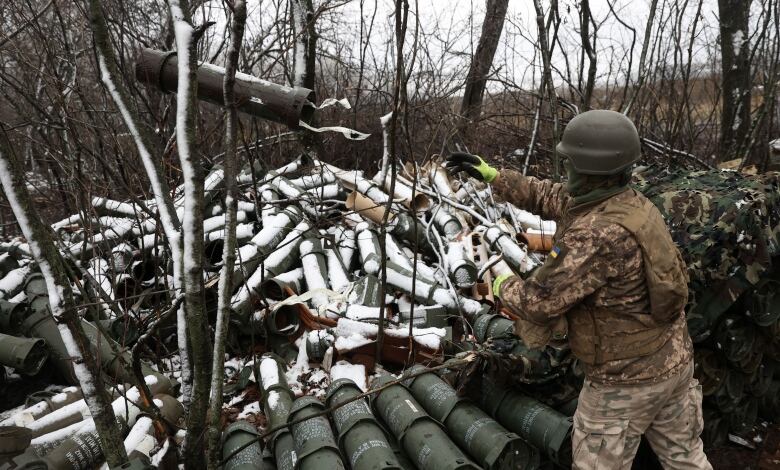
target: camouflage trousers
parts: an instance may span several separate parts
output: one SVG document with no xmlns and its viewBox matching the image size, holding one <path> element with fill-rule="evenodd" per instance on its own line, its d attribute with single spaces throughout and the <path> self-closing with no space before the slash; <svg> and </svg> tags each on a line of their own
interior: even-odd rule
<svg viewBox="0 0 780 470">
<path fill-rule="evenodd" d="M 595 383 L 586 379 L 580 394 L 578 405 L 574 418 L 574 428 L 572 441 L 574 469 L 630 469 L 642 435 L 645 436 L 665 469 L 712 469 L 704 451 L 700 436 L 703 426 L 701 386 L 693 376 L 693 364 L 691 360 L 682 373 L 660 382 L 646 385 L 614 385 Z"/>
</svg>

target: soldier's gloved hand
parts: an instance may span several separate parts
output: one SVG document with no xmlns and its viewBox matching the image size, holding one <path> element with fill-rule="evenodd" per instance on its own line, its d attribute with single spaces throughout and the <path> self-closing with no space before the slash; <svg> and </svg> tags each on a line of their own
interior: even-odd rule
<svg viewBox="0 0 780 470">
<path fill-rule="evenodd" d="M 445 167 L 452 173 L 465 172 L 472 177 L 480 181 L 487 183 L 491 183 L 498 175 L 498 170 L 490 166 L 479 156 L 462 152 L 453 152 L 446 158 Z"/>
<path fill-rule="evenodd" d="M 501 298 L 500 290 L 502 285 L 505 281 L 514 276 L 510 274 L 502 274 L 495 278 L 492 285 L 492 292 L 495 297 Z"/>
</svg>

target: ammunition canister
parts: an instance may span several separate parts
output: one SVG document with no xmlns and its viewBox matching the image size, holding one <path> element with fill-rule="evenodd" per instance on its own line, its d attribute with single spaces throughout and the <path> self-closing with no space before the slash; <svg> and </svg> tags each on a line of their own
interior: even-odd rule
<svg viewBox="0 0 780 470">
<path fill-rule="evenodd" d="M 256 439 L 259 434 L 256 429 L 255 426 L 244 420 L 239 420 L 226 427 L 222 436 L 222 452 L 223 458 L 226 458 L 239 448 L 245 445 L 251 441 L 253 442 L 231 457 L 224 464 L 224 470 L 251 470 L 264 468 L 263 459 L 263 453 L 261 442 Z"/>
<path fill-rule="evenodd" d="M 538 469 L 540 459 L 537 451 L 528 445 L 517 435 L 510 432 L 470 401 L 459 397 L 452 387 L 434 373 L 426 373 L 413 378 L 408 386 L 412 394 L 429 414 L 447 428 L 449 434 L 461 448 L 465 449 L 482 467 L 489 469 Z M 408 370 L 415 373 L 425 370 L 424 366 L 416 365 Z"/>
<path fill-rule="evenodd" d="M 499 388 L 495 383 L 489 380 L 483 379 L 479 402 L 481 407 L 508 429 L 518 434 L 533 446 L 540 450 L 554 462 L 567 468 L 571 463 L 571 443 L 572 419 L 536 400 L 511 390 Z"/>
<path fill-rule="evenodd" d="M 32 438 L 32 431 L 24 427 L 16 426 L 0 426 L 0 467 L 18 455 L 22 454 L 29 445 Z"/>
<path fill-rule="evenodd" d="M 28 309 L 25 303 L 14 303 L 4 300 L 0 300 L 0 332 L 13 335 L 21 333 L 23 323 L 28 314 Z"/>
<path fill-rule="evenodd" d="M 309 122 L 314 114 L 315 108 L 311 105 L 315 98 L 313 91 L 300 87 L 291 88 L 266 81 L 256 77 L 237 72 L 235 79 L 235 94 L 238 111 L 286 125 L 293 129 L 298 129 L 300 121 Z M 156 87 L 165 92 L 176 92 L 178 80 L 178 65 L 176 53 L 149 49 L 143 49 L 137 59 L 135 69 L 136 79 L 145 84 Z M 225 69 L 212 64 L 204 63 L 199 65 L 196 74 L 198 99 L 221 106 L 225 106 L 222 86 Z"/>
<path fill-rule="evenodd" d="M 396 456 L 389 442 L 388 437 L 376 418 L 372 413 L 366 399 L 359 399 L 346 404 L 334 410 L 332 415 L 338 435 L 338 441 L 346 456 L 351 470 L 368 470 L 403 469 Z M 363 392 L 351 379 L 338 379 L 331 384 L 326 395 L 326 405 L 330 408 L 355 398 Z"/>
<path fill-rule="evenodd" d="M 267 354 L 262 357 L 259 368 L 260 383 L 262 388 L 263 402 L 269 430 L 286 423 L 295 397 L 287 383 L 284 369 L 281 362 L 273 354 Z M 296 459 L 293 439 L 289 429 L 283 429 L 271 436 L 269 443 L 274 455 L 277 467 L 281 470 L 294 470 Z"/>
<path fill-rule="evenodd" d="M 346 469 L 327 417 L 323 416 L 314 416 L 325 409 L 325 405 L 316 398 L 309 396 L 304 396 L 297 399 L 293 404 L 288 417 L 288 422 L 293 422 L 303 418 L 310 417 L 306 420 L 290 426 L 294 442 L 296 458 L 295 470 L 317 470 L 326 469 L 333 470 Z"/>
<path fill-rule="evenodd" d="M 34 375 L 38 373 L 49 356 L 45 340 L 38 338 L 20 338 L 0 333 L 0 365 L 2 365 L 13 368 L 26 375 Z"/>
<path fill-rule="evenodd" d="M 421 469 L 454 470 L 476 469 L 481 468 L 472 462 L 468 458 L 448 436 L 440 424 L 424 412 L 423 408 L 403 385 L 395 384 L 383 390 L 373 397 L 372 404 L 417 468 Z M 384 374 L 375 379 L 372 388 L 378 388 L 393 380 L 389 374 Z"/>
</svg>

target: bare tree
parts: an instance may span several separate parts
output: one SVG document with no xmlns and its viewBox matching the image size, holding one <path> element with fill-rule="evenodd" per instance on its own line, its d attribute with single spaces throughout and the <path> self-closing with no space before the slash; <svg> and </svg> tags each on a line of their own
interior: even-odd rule
<svg viewBox="0 0 780 470">
<path fill-rule="evenodd" d="M 216 470 L 219 465 L 219 438 L 221 434 L 220 424 L 223 401 L 224 357 L 231 307 L 230 303 L 233 289 L 232 279 L 236 257 L 236 227 L 238 190 L 236 177 L 238 169 L 236 150 L 237 140 L 237 126 L 238 122 L 234 89 L 235 79 L 247 15 L 246 4 L 243 0 L 236 0 L 232 6 L 231 38 L 227 54 L 227 60 L 223 88 L 224 99 L 226 111 L 224 171 L 225 187 L 225 238 L 223 248 L 223 262 L 218 285 L 218 314 L 215 327 L 214 349 L 211 375 L 210 414 L 208 450 L 208 469 Z"/>
<path fill-rule="evenodd" d="M 95 424 L 106 461 L 111 467 L 119 467 L 128 460 L 110 398 L 101 380 L 101 371 L 82 326 L 65 263 L 53 240 L 51 228 L 42 223 L 31 203 L 32 199 L 26 187 L 23 168 L 14 155 L 8 141 L 6 130 L 0 125 L 0 180 L 5 196 L 28 243 L 32 254 L 46 282 L 49 305 L 66 349 L 72 360 L 74 371 Z"/>
<path fill-rule="evenodd" d="M 718 0 L 719 14 L 721 65 L 722 75 L 721 79 L 722 101 L 720 148 L 721 158 L 727 160 L 740 157 L 736 153 L 741 143 L 749 133 L 751 122 L 750 112 L 751 94 L 751 72 L 749 58 L 749 16 L 751 1 L 735 0 Z"/>
<path fill-rule="evenodd" d="M 509 0 L 486 0 L 486 13 L 483 21 L 481 35 L 475 52 L 473 56 L 466 80 L 464 95 L 461 103 L 460 114 L 465 118 L 472 121 L 477 119 L 481 112 L 485 88 L 496 50 L 498 46 L 503 28 L 508 7 Z"/>
</svg>

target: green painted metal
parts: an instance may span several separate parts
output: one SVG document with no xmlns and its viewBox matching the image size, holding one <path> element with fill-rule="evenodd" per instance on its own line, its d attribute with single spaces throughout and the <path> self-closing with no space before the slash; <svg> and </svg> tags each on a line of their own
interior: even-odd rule
<svg viewBox="0 0 780 470">
<path fill-rule="evenodd" d="M 309 396 L 304 396 L 299 398 L 294 402 L 287 421 L 292 422 L 309 417 L 301 422 L 290 426 L 294 442 L 296 458 L 295 470 L 333 470 L 346 469 L 337 444 L 328 420 L 324 415 L 316 416 L 325 409 L 325 405 L 316 398 Z"/>
<path fill-rule="evenodd" d="M 260 284 L 260 291 L 263 296 L 271 300 L 280 301 L 285 299 L 289 296 L 284 289 L 288 287 L 298 294 L 302 293 L 303 281 L 303 270 L 298 268 L 265 280 Z"/>
<path fill-rule="evenodd" d="M 368 274 L 356 280 L 353 284 L 351 294 L 355 296 L 355 301 L 351 303 L 367 306 L 376 307 L 380 306 L 379 295 L 379 279 L 374 275 Z"/>
<path fill-rule="evenodd" d="M 287 383 L 283 364 L 280 358 L 273 354 L 266 354 L 261 357 L 260 366 L 255 375 L 261 378 L 261 382 L 264 410 L 267 420 L 269 429 L 274 428 L 286 423 L 295 397 Z M 274 456 L 277 468 L 281 470 L 294 470 L 296 461 L 293 439 L 289 429 L 283 429 L 271 436 L 269 443 Z M 276 375 L 266 376 L 260 371 L 272 369 L 267 365 L 263 368 L 264 364 L 276 364 Z"/>
<path fill-rule="evenodd" d="M 29 445 L 32 438 L 32 431 L 28 428 L 16 426 L 0 426 L 0 466 L 8 462 L 13 458 L 23 453 Z"/>
<path fill-rule="evenodd" d="M 423 306 L 417 305 L 414 309 L 414 321 L 415 325 L 420 325 L 424 327 L 433 327 L 444 328 L 448 327 L 447 320 L 449 316 L 445 307 L 439 305 Z M 399 314 L 399 318 L 401 322 L 410 322 L 410 311 L 401 311 Z"/>
<path fill-rule="evenodd" d="M 6 366 L 11 367 L 26 375 L 34 375 L 38 373 L 49 356 L 45 341 L 39 338 L 21 338 L 0 333 L 0 364 Z"/>
<path fill-rule="evenodd" d="M 318 330 L 318 334 L 314 336 L 309 333 L 305 333 L 305 345 L 309 361 L 318 362 L 322 361 L 327 351 L 333 345 L 333 336 L 327 334 L 326 330 Z"/>
<path fill-rule="evenodd" d="M 0 332 L 13 335 L 21 332 L 23 322 L 28 313 L 28 309 L 26 304 L 9 302 L 4 300 L 0 300 Z"/>
<path fill-rule="evenodd" d="M 469 459 L 448 436 L 440 424 L 428 415 L 405 387 L 399 383 L 388 387 L 375 395 L 372 401 L 372 406 L 382 418 L 416 467 L 421 470 L 460 470 L 481 468 Z M 383 374 L 373 381 L 372 388 L 380 388 L 394 379 L 388 374 Z"/>
<path fill-rule="evenodd" d="M 487 314 L 483 315 L 479 315 L 475 320 L 473 324 L 474 331 L 474 335 L 478 342 L 484 342 L 491 338 L 501 336 L 508 334 L 514 334 L 514 322 L 498 314 Z"/>
<path fill-rule="evenodd" d="M 372 413 L 366 399 L 362 398 L 348 403 L 334 410 L 332 416 L 338 435 L 338 439 L 340 446 L 343 450 L 352 470 L 365 470 L 404 469 L 391 446 L 386 432 Z M 338 379 L 331 384 L 326 395 L 326 404 L 330 408 L 350 400 L 361 394 L 362 390 L 351 379 Z"/>
<path fill-rule="evenodd" d="M 483 377 L 481 393 L 478 398 L 479 405 L 509 430 L 516 433 L 547 456 L 554 462 L 567 468 L 571 463 L 571 443 L 572 419 L 536 400 L 513 390 L 501 388 L 492 381 Z"/>
<path fill-rule="evenodd" d="M 510 432 L 469 400 L 457 396 L 456 391 L 435 373 L 426 373 L 413 378 L 408 384 L 409 389 L 414 397 L 432 417 L 441 423 L 447 428 L 449 436 L 463 449 L 467 451 L 484 469 L 535 469 L 539 467 L 540 459 L 538 452 L 526 443 L 516 434 Z M 423 366 L 416 365 L 409 369 L 409 373 L 418 373 L 427 369 Z"/>
<path fill-rule="evenodd" d="M 227 426 L 223 432 L 222 439 L 222 454 L 224 458 L 232 454 L 239 448 L 256 439 L 259 434 L 255 426 L 244 420 L 239 420 Z M 265 468 L 263 458 L 263 452 L 261 441 L 254 441 L 231 457 L 224 463 L 223 470 L 246 470 L 261 469 Z"/>
</svg>

